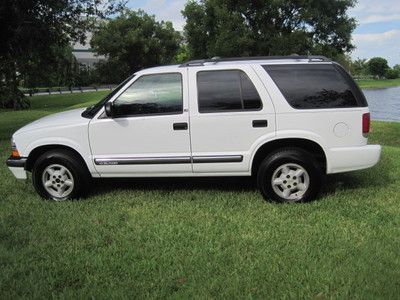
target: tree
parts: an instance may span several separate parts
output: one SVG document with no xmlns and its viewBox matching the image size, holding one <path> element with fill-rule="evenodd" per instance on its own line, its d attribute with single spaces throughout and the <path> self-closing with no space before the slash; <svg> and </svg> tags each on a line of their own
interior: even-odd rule
<svg viewBox="0 0 400 300">
<path fill-rule="evenodd" d="M 0 34 L 1 38 L 0 49 L 0 107 L 24 108 L 29 104 L 18 89 L 21 78 L 28 76 L 28 72 L 33 70 L 30 66 L 42 67 L 52 60 L 57 53 L 57 49 L 63 49 L 74 41 L 84 42 L 86 33 L 95 23 L 94 17 L 102 18 L 120 9 L 123 5 L 122 0 L 62 0 L 1 0 L 0 5 Z"/>
<path fill-rule="evenodd" d="M 387 60 L 381 57 L 373 57 L 375 58 L 371 58 L 368 62 L 368 67 L 370 74 L 378 77 L 379 78 L 383 77 L 386 73 L 387 69 L 389 69 L 388 63 Z"/>
<path fill-rule="evenodd" d="M 53 45 L 48 49 L 49 57 L 38 57 L 34 60 L 32 60 L 20 65 L 20 69 L 21 75 L 20 74 L 21 84 L 25 87 L 32 88 L 46 86 L 73 86 L 75 83 L 76 77 L 79 73 L 80 69 L 78 62 L 72 53 L 72 48 L 70 45 L 62 47 L 55 45 Z"/>
<path fill-rule="evenodd" d="M 191 0 L 186 5 L 182 13 L 186 19 L 185 32 L 192 58 L 200 58 L 220 56 L 286 55 L 295 53 L 300 54 L 323 54 L 333 58 L 355 48 L 351 43 L 351 34 L 356 25 L 355 20 L 347 15 L 347 10 L 355 5 L 355 0 L 272 0 L 258 1 L 236 0 L 203 0 L 199 1 Z"/>
<path fill-rule="evenodd" d="M 109 84 L 120 84 L 123 79 L 127 78 L 127 74 L 130 74 L 129 66 L 126 64 L 118 60 L 113 58 L 109 58 L 109 59 L 105 61 L 101 61 L 96 64 L 95 72 L 97 75 L 98 83 Z"/>
<path fill-rule="evenodd" d="M 187 44 L 181 44 L 177 53 L 173 61 L 175 62 L 173 63 L 181 64 L 189 60 L 190 60 L 190 53 Z"/>
<path fill-rule="evenodd" d="M 140 69 L 157 65 L 170 63 L 174 58 L 179 48 L 179 44 L 181 40 L 180 34 L 174 30 L 171 22 L 157 22 L 154 16 L 151 16 L 140 10 L 136 11 L 125 10 L 121 15 L 113 19 L 102 22 L 98 28 L 94 32 L 91 42 L 91 46 L 97 53 L 105 55 L 110 59 L 110 63 L 117 65 L 123 72 L 117 76 L 127 77 L 130 74 Z M 122 77 L 117 80 L 122 80 Z"/>
<path fill-rule="evenodd" d="M 366 75 L 369 73 L 367 60 L 366 59 L 362 59 L 358 58 L 352 62 L 352 68 L 354 75 Z"/>
<path fill-rule="evenodd" d="M 400 74 L 399 70 L 398 70 L 394 68 L 389 68 L 386 70 L 385 77 L 388 79 L 394 79 L 399 78 Z"/>
<path fill-rule="evenodd" d="M 351 74 L 355 73 L 354 72 L 353 65 L 353 63 L 349 54 L 340 54 L 336 56 L 335 61 L 338 63 Z"/>
</svg>

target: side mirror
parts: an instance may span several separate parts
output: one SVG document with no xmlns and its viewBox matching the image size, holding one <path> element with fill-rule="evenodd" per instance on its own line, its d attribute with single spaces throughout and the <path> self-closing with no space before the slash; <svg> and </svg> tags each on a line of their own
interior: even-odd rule
<svg viewBox="0 0 400 300">
<path fill-rule="evenodd" d="M 113 118 L 114 116 L 113 102 L 110 102 L 110 101 L 105 104 L 105 113 L 107 116 L 108 117 Z"/>
</svg>

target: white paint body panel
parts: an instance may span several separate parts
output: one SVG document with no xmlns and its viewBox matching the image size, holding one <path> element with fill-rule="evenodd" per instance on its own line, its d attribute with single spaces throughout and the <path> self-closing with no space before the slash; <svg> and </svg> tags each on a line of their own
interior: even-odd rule
<svg viewBox="0 0 400 300">
<path fill-rule="evenodd" d="M 106 158 L 120 158 L 133 157 L 137 158 L 191 156 L 189 130 L 173 130 L 173 123 L 185 123 L 189 124 L 188 101 L 187 78 L 187 69 L 177 69 L 173 72 L 182 74 L 183 110 L 183 114 L 165 115 L 141 116 L 128 117 L 112 119 L 108 118 L 95 118 L 90 122 L 89 131 L 89 135 L 92 154 L 92 160 Z M 184 175 L 192 173 L 192 167 L 189 162 L 188 164 L 160 164 L 126 165 L 95 165 L 96 169 L 100 176 L 111 176 L 116 173 L 119 176 L 130 176 L 134 174 L 171 173 Z M 151 72 L 143 72 L 129 82 L 127 86 L 129 86 L 137 80 L 141 75 L 154 74 Z M 160 71 L 155 74 L 172 73 L 168 69 L 165 71 Z M 114 101 L 124 91 L 120 91 L 111 101 Z"/>
<path fill-rule="evenodd" d="M 38 147 L 50 145 L 62 145 L 76 150 L 82 157 L 86 163 L 90 172 L 93 176 L 97 176 L 91 156 L 91 152 L 89 142 L 88 131 L 89 119 L 83 118 L 81 115 L 84 109 L 78 109 L 60 113 L 44 117 L 21 128 L 12 136 L 16 144 L 21 157 L 28 157 L 33 150 Z"/>
<path fill-rule="evenodd" d="M 89 127 L 92 153 L 92 159 L 137 157 L 135 158 L 190 156 L 190 141 L 188 131 L 173 131 L 173 123 L 188 122 L 188 115 L 174 115 L 172 116 L 162 116 L 138 118 L 104 119 L 94 121 Z M 155 172 L 162 173 L 167 172 L 188 173 L 192 172 L 191 164 L 163 164 L 157 165 L 121 165 L 117 166 L 109 165 L 95 165 L 96 169 L 103 177 L 107 174 L 123 174 L 128 175 L 131 173 L 151 173 Z"/>
<path fill-rule="evenodd" d="M 282 61 L 246 62 L 211 64 L 195 67 L 186 67 L 172 66 L 148 69 L 139 72 L 109 101 L 114 101 L 123 91 L 142 75 L 177 72 L 182 74 L 183 82 L 183 113 L 175 115 L 156 115 L 113 119 L 101 117 L 105 109 L 100 110 L 94 118 L 88 119 L 81 117 L 82 109 L 55 114 L 36 121 L 18 130 L 13 137 L 21 157 L 27 157 L 37 147 L 49 145 L 62 145 L 74 149 L 81 155 L 93 177 L 155 177 L 190 176 L 240 176 L 251 175 L 252 162 L 258 149 L 265 144 L 273 140 L 290 138 L 306 139 L 319 144 L 324 151 L 327 159 L 327 173 L 345 172 L 371 167 L 379 161 L 381 150 L 379 145 L 367 145 L 367 139 L 362 134 L 362 115 L 368 112 L 368 107 L 343 109 L 297 110 L 291 107 L 273 81 L 261 66 L 265 64 L 276 64 Z M 258 111 L 211 113 L 198 113 L 196 75 L 200 70 L 225 70 L 238 69 L 245 72 L 254 84 L 263 102 L 263 108 Z M 242 162 L 216 163 L 147 164 L 121 165 L 95 165 L 94 159 L 123 158 L 162 158 L 208 156 L 231 156 L 239 155 L 243 157 Z M 252 120 L 268 120 L 268 127 L 252 128 Z M 26 178 L 26 172 L 21 168 L 9 168 L 17 178 Z M 173 123 L 188 123 L 188 130 L 173 131 Z"/>
<path fill-rule="evenodd" d="M 214 163 L 194 164 L 193 169 L 194 173 L 208 173 L 245 172 L 249 174 L 251 170 L 251 165 L 252 151 L 256 142 L 260 140 L 264 142 L 273 140 L 275 133 L 275 110 L 268 94 L 257 74 L 251 66 L 241 65 L 236 66 L 208 66 L 199 68 L 195 67 L 189 68 L 189 88 L 190 110 L 190 123 L 192 152 L 193 156 L 235 155 L 238 154 L 243 156 L 243 161 L 240 163 Z M 212 71 L 214 70 L 241 70 L 248 76 L 253 83 L 263 103 L 262 109 L 257 111 L 226 112 L 212 113 L 200 113 L 198 107 L 197 73 L 201 71 Z M 268 120 L 268 127 L 253 128 L 252 124 L 253 120 Z"/>
<path fill-rule="evenodd" d="M 329 153 L 331 162 L 330 166 L 329 173 L 338 173 L 359 170 L 369 168 L 377 164 L 380 158 L 381 152 L 381 145 L 364 145 L 366 146 L 356 147 L 331 148 Z"/>
</svg>

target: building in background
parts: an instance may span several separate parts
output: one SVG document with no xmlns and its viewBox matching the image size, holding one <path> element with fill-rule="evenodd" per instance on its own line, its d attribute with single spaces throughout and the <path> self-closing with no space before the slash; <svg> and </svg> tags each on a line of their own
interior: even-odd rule
<svg viewBox="0 0 400 300">
<path fill-rule="evenodd" d="M 86 41 L 84 45 L 79 43 L 74 44 L 73 46 L 73 50 L 72 52 L 75 57 L 76 58 L 78 63 L 89 68 L 94 68 L 95 64 L 99 62 L 99 61 L 106 60 L 106 57 L 102 55 L 97 55 L 90 47 L 90 41 L 92 37 L 92 33 L 88 33 L 87 36 Z"/>
</svg>

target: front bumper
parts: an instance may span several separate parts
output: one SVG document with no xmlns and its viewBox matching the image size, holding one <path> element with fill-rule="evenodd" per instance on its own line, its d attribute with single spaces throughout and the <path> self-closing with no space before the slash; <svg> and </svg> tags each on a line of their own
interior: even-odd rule
<svg viewBox="0 0 400 300">
<path fill-rule="evenodd" d="M 372 167 L 378 163 L 380 159 L 381 153 L 381 145 L 366 145 L 364 146 L 356 147 L 334 148 L 330 149 L 329 154 L 328 168 L 327 173 L 338 173 L 359 170 L 368 168 Z"/>
<path fill-rule="evenodd" d="M 9 157 L 11 158 L 7 159 L 6 164 L 7 165 L 9 169 L 17 179 L 27 179 L 27 173 L 25 169 L 27 158 L 19 158 Z"/>
</svg>

